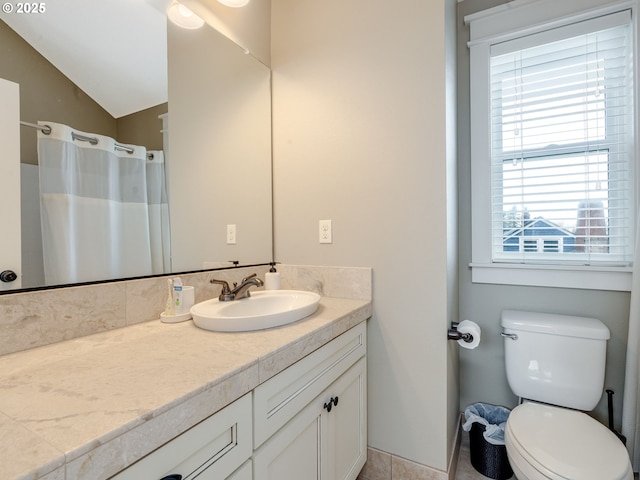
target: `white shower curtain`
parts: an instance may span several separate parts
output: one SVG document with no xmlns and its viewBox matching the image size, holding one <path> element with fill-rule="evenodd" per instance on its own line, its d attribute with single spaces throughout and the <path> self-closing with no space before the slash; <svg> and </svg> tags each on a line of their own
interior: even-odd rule
<svg viewBox="0 0 640 480">
<path fill-rule="evenodd" d="M 167 273 L 171 271 L 170 258 L 170 243 L 169 210 L 165 176 L 165 166 L 164 153 L 160 151 L 147 151 L 150 156 L 146 164 L 147 197 L 149 220 L 152 273 L 156 274 Z"/>
<path fill-rule="evenodd" d="M 640 393 L 639 375 L 640 371 L 640 221 L 637 221 L 636 242 L 632 280 L 626 362 L 622 417 L 622 433 L 627 439 L 627 445 L 634 471 L 637 472 L 640 468 L 640 411 L 639 407 Z"/>
<path fill-rule="evenodd" d="M 45 278 L 46 284 L 63 284 L 164 273 L 165 249 L 169 247 L 163 234 L 150 228 L 165 228 L 168 212 L 163 213 L 167 193 L 155 192 L 146 177 L 159 177 L 147 169 L 147 153 L 144 147 L 128 145 L 133 154 L 117 149 L 115 139 L 96 134 L 81 132 L 64 125 L 48 122 L 38 122 L 50 126 L 52 130 L 50 134 L 38 133 L 38 153 L 40 173 L 41 213 Z M 163 162 L 162 155 L 154 152 L 151 171 Z M 74 139 L 74 135 L 95 138 L 97 143 Z M 154 202 L 150 208 L 148 200 L 151 191 Z"/>
</svg>

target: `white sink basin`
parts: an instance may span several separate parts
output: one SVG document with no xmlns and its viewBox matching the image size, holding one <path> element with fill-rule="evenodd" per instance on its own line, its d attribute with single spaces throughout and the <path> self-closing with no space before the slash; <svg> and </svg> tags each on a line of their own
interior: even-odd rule
<svg viewBox="0 0 640 480">
<path fill-rule="evenodd" d="M 236 301 L 221 302 L 217 298 L 196 304 L 190 310 L 194 323 L 201 328 L 214 331 L 234 332 L 258 330 L 289 324 L 313 314 L 317 310 L 320 297 L 317 293 L 293 290 L 269 290 L 267 291 L 252 291 L 250 297 Z"/>
</svg>

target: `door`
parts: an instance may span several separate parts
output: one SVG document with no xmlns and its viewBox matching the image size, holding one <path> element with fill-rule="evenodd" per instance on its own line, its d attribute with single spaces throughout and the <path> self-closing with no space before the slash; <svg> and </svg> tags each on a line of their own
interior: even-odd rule
<svg viewBox="0 0 640 480">
<path fill-rule="evenodd" d="M 0 146 L 0 179 L 2 179 L 2 197 L 0 201 L 0 218 L 2 218 L 2 235 L 0 235 L 0 272 L 13 271 L 17 276 L 15 280 L 11 281 L 11 276 L 6 275 L 0 275 L 0 290 L 20 288 L 21 284 L 21 214 L 20 179 L 20 123 L 19 100 L 19 84 L 0 78 Z"/>
</svg>

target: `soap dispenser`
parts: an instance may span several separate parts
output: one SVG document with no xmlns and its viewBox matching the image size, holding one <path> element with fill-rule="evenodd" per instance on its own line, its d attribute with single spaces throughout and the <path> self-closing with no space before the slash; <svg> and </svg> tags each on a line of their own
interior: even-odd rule
<svg viewBox="0 0 640 480">
<path fill-rule="evenodd" d="M 265 290 L 280 290 L 280 273 L 278 273 L 275 267 L 275 262 L 270 263 L 271 267 L 269 271 L 265 275 L 265 279 L 264 283 L 265 287 Z"/>
</svg>

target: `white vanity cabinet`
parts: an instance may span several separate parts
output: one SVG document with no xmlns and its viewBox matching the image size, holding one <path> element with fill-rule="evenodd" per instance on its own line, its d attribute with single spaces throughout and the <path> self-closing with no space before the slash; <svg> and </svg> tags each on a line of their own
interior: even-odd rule
<svg viewBox="0 0 640 480">
<path fill-rule="evenodd" d="M 251 463 L 249 459 L 252 453 L 251 392 L 201 422 L 116 475 L 110 480 L 184 480 L 196 477 L 200 480 L 251 480 Z"/>
<path fill-rule="evenodd" d="M 366 323 L 362 322 L 263 383 L 247 394 L 151 453 L 115 476 L 111 480 L 300 480 L 355 480 L 366 460 L 367 439 L 366 398 Z"/>
<path fill-rule="evenodd" d="M 355 480 L 366 459 L 366 330 L 363 322 L 258 387 L 254 392 L 254 480 Z"/>
</svg>

